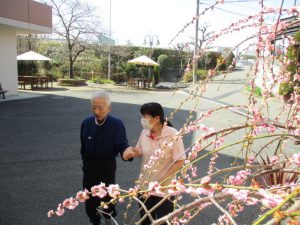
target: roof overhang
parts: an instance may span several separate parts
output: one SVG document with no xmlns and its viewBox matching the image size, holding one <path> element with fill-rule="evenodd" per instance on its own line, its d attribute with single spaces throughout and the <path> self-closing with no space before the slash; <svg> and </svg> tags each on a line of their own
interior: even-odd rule
<svg viewBox="0 0 300 225">
<path fill-rule="evenodd" d="M 52 28 L 38 25 L 15 20 L 10 19 L 6 18 L 0 17 L 0 26 L 16 30 L 16 33 L 19 34 L 39 33 L 52 33 Z"/>
</svg>

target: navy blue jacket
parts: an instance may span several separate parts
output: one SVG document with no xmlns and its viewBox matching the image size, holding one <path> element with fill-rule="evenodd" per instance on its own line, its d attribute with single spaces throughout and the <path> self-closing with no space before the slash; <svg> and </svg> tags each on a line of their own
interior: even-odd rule
<svg viewBox="0 0 300 225">
<path fill-rule="evenodd" d="M 80 137 L 81 141 L 81 155 L 83 162 L 88 162 L 89 160 L 98 159 L 106 161 L 114 161 L 118 154 L 122 154 L 127 147 L 129 147 L 125 128 L 123 123 L 120 119 L 110 115 L 108 115 L 106 120 L 103 125 L 98 126 L 95 122 L 95 117 L 93 116 L 87 118 L 82 122 L 81 127 Z"/>
</svg>

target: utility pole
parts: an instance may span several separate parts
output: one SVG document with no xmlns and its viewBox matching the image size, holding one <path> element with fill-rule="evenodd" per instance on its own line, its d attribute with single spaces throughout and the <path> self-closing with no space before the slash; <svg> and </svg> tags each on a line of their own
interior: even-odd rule
<svg viewBox="0 0 300 225">
<path fill-rule="evenodd" d="M 144 42 L 145 46 L 147 44 L 149 44 L 150 49 L 149 50 L 149 56 L 151 60 L 152 54 L 152 50 L 155 39 L 156 41 L 156 45 L 159 45 L 160 43 L 157 35 L 149 35 L 149 34 L 144 37 Z M 150 79 L 151 75 L 151 69 L 149 65 L 148 72 L 148 79 Z"/>
<path fill-rule="evenodd" d="M 199 8 L 200 0 L 195 0 L 197 1 L 196 14 L 195 32 L 195 37 L 194 48 L 193 65 L 193 83 L 196 83 L 197 79 L 197 73 L 198 61 L 196 55 L 197 57 L 198 51 L 198 37 L 199 17 L 198 19 L 199 15 Z"/>
<path fill-rule="evenodd" d="M 110 80 L 111 74 L 111 0 L 110 0 L 109 13 L 109 48 L 108 63 L 108 74 L 107 79 Z"/>
</svg>

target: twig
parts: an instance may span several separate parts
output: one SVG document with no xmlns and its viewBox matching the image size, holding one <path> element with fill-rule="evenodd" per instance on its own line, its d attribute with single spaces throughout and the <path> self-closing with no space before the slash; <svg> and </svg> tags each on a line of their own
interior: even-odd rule
<svg viewBox="0 0 300 225">
<path fill-rule="evenodd" d="M 210 199 L 213 204 L 222 212 L 226 215 L 231 222 L 232 224 L 237 225 L 233 218 L 232 217 L 224 208 L 219 205 L 217 201 L 215 201 L 215 199 L 213 197 L 209 196 Z"/>
<path fill-rule="evenodd" d="M 135 224 L 141 224 L 141 223 L 144 219 L 147 215 L 151 221 L 151 224 L 154 220 L 151 214 L 146 207 L 142 201 L 141 202 L 139 198 L 134 196 L 133 198 L 138 202 L 139 202 L 143 209 L 144 209 L 145 213 L 145 215 Z"/>
</svg>

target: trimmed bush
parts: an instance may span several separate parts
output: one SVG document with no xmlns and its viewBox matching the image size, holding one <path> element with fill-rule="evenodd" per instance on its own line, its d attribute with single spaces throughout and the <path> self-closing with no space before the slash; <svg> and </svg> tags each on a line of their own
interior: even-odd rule
<svg viewBox="0 0 300 225">
<path fill-rule="evenodd" d="M 61 78 L 63 79 L 58 79 L 58 85 L 63 86 L 85 86 L 86 84 L 84 79 L 69 79 Z"/>
<path fill-rule="evenodd" d="M 205 80 L 207 76 L 208 71 L 206 70 L 197 70 L 197 75 L 196 73 L 197 79 L 197 81 L 201 80 Z M 193 80 L 193 71 L 188 71 L 190 72 L 185 73 L 183 77 L 183 82 L 192 82 Z"/>
</svg>

